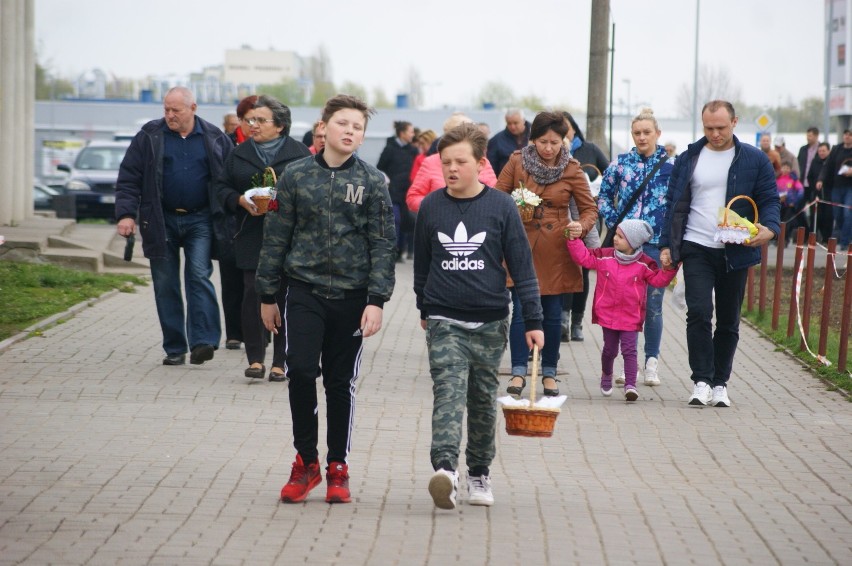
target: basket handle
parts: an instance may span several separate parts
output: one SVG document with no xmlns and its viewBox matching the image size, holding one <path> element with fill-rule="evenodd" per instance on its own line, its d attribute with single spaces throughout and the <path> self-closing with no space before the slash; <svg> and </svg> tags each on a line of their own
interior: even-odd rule
<svg viewBox="0 0 852 566">
<path fill-rule="evenodd" d="M 756 204 L 754 200 L 750 197 L 746 195 L 739 195 L 734 197 L 727 203 L 723 217 L 723 225 L 727 226 L 728 222 L 727 216 L 731 206 L 736 200 L 743 199 L 749 201 L 752 205 L 754 212 L 755 220 L 754 218 L 754 223 L 758 223 L 758 209 Z"/>
<path fill-rule="evenodd" d="M 590 167 L 596 171 L 598 175 L 602 177 L 603 175 L 599 168 L 593 164 L 591 163 L 580 164 L 581 169 L 585 169 L 586 167 Z"/>
<path fill-rule="evenodd" d="M 271 167 L 266 167 L 264 170 L 264 175 L 268 174 L 267 173 L 271 174 L 271 176 L 273 180 L 273 186 L 277 185 L 277 176 L 274 169 Z"/>
<path fill-rule="evenodd" d="M 533 350 L 533 357 L 531 378 L 530 389 L 530 407 L 532 408 L 535 403 L 535 399 L 536 381 L 538 376 L 539 368 L 539 350 L 538 345 L 534 345 Z"/>
</svg>

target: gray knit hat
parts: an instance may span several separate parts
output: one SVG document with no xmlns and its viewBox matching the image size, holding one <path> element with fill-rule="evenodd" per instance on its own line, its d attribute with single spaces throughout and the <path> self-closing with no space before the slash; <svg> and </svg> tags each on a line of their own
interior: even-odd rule
<svg viewBox="0 0 852 566">
<path fill-rule="evenodd" d="M 618 226 L 618 229 L 627 241 L 632 249 L 636 250 L 649 241 L 653 235 L 653 231 L 649 223 L 643 220 L 635 219 L 630 219 L 622 221 Z"/>
</svg>

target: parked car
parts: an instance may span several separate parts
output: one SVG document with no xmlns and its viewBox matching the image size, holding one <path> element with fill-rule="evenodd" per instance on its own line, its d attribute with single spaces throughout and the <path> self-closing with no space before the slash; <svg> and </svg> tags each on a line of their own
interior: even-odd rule
<svg viewBox="0 0 852 566">
<path fill-rule="evenodd" d="M 119 168 L 130 142 L 129 141 L 90 141 L 78 154 L 73 165 L 59 164 L 56 168 L 69 174 L 63 186 L 63 195 L 53 201 L 57 203 L 57 215 L 67 217 L 74 216 L 78 219 L 88 218 L 114 219 L 115 189 Z M 73 205 L 74 213 L 69 210 Z"/>
<path fill-rule="evenodd" d="M 40 183 L 36 179 L 33 186 L 33 194 L 34 210 L 53 210 L 53 198 L 61 193 L 60 191 Z"/>
</svg>

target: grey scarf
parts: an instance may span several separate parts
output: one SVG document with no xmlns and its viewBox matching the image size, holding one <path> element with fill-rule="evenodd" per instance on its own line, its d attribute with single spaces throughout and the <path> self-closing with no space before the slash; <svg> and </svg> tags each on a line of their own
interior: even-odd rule
<svg viewBox="0 0 852 566">
<path fill-rule="evenodd" d="M 570 154 L 566 148 L 562 147 L 555 166 L 549 166 L 545 164 L 539 155 L 534 145 L 528 145 L 521 150 L 522 164 L 523 168 L 533 179 L 538 185 L 547 185 L 555 182 L 560 179 L 570 160 Z"/>
<path fill-rule="evenodd" d="M 633 254 L 626 254 L 617 250 L 614 250 L 614 254 L 616 259 L 620 264 L 625 265 L 636 262 L 639 258 L 643 252 L 642 246 L 639 246 L 634 252 Z"/>
<path fill-rule="evenodd" d="M 251 139 L 250 141 L 253 145 L 258 155 L 261 159 L 265 166 L 271 163 L 287 136 L 282 135 L 277 138 L 266 142 L 258 143 Z"/>
</svg>

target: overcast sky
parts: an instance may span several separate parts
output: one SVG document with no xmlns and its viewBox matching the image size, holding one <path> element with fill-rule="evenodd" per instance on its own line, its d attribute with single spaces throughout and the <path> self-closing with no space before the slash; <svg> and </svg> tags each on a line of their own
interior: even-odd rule
<svg viewBox="0 0 852 566">
<path fill-rule="evenodd" d="M 415 2 L 400 0 L 334 0 L 289 2 L 280 0 L 36 0 L 35 34 L 39 60 L 59 76 L 70 77 L 95 67 L 125 78 L 187 73 L 223 63 L 224 51 L 248 45 L 256 49 L 292 50 L 304 56 L 312 55 L 322 43 L 330 56 L 335 84 L 354 80 L 370 92 L 379 85 L 391 99 L 403 89 L 409 69 L 416 68 L 425 84 L 426 104 L 467 107 L 474 102 L 484 82 L 499 80 L 509 85 L 517 96 L 535 94 L 551 105 L 566 105 L 582 110 L 586 107 L 591 9 L 591 0 L 430 0 Z M 700 4 L 699 63 L 726 70 L 746 103 L 772 105 L 824 94 L 824 0 L 705 0 Z M 610 0 L 616 29 L 614 95 L 616 109 L 629 98 L 634 114 L 642 103 L 651 104 L 659 117 L 675 116 L 680 86 L 692 85 L 696 0 Z"/>
</svg>

